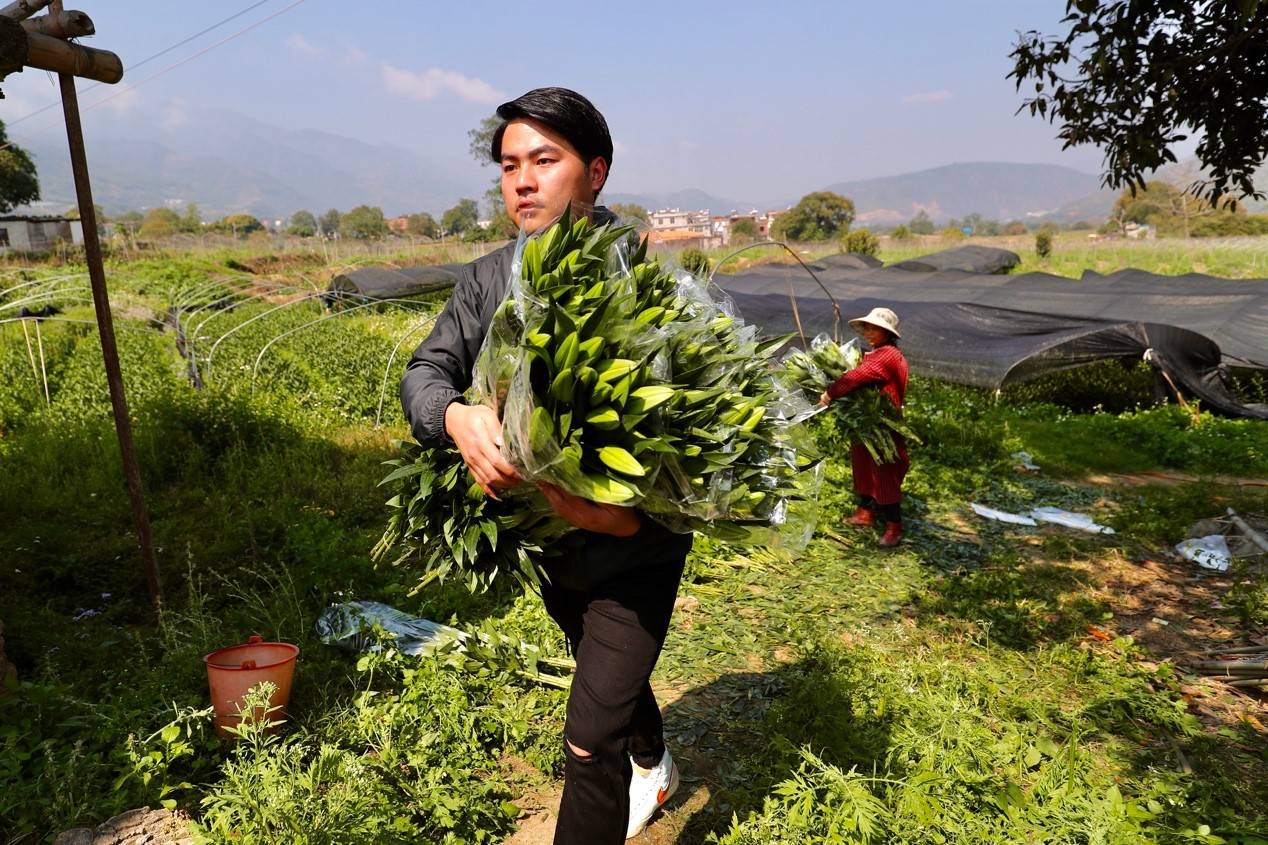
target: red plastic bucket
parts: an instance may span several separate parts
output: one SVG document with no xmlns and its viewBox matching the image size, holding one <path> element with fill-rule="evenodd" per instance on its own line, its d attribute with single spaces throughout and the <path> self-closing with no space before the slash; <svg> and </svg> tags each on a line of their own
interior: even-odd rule
<svg viewBox="0 0 1268 845">
<path fill-rule="evenodd" d="M 270 699 L 270 707 L 283 708 L 269 717 L 276 720 L 284 716 L 292 684 L 295 662 L 300 650 L 293 644 L 263 641 L 260 636 L 251 636 L 246 643 L 216 650 L 204 656 L 213 706 L 217 733 L 224 737 L 232 736 L 226 728 L 238 725 L 245 696 L 251 688 L 265 682 L 272 682 L 277 687 Z"/>
</svg>

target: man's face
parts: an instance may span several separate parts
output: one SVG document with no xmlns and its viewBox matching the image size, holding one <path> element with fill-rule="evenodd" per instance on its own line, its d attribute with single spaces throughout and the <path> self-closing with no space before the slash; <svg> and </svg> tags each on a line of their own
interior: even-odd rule
<svg viewBox="0 0 1268 845">
<path fill-rule="evenodd" d="M 519 227 L 531 233 L 543 228 L 564 214 L 573 201 L 592 205 L 606 177 L 607 163 L 601 158 L 596 158 L 588 166 L 574 147 L 553 129 L 531 119 L 516 119 L 507 125 L 502 138 L 501 155 L 501 188 L 507 212 Z"/>
</svg>

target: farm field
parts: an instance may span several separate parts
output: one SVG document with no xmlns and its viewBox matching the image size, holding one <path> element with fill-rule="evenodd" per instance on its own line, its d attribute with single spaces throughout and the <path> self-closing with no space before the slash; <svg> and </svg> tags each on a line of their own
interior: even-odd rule
<svg viewBox="0 0 1268 845">
<path fill-rule="evenodd" d="M 114 258 L 107 272 L 167 605 L 157 618 L 149 606 L 125 494 L 83 268 L 61 262 L 0 268 L 0 622 L 20 683 L 0 700 L 0 844 L 36 843 L 138 806 L 173 807 L 188 815 L 201 841 L 233 843 L 545 843 L 558 797 L 564 693 L 499 664 L 381 654 L 357 657 L 319 642 L 313 623 L 332 602 L 372 599 L 439 622 L 534 643 L 549 657 L 564 658 L 564 643 L 535 596 L 504 587 L 479 596 L 450 581 L 414 592 L 416 573 L 369 562 L 387 518 L 382 465 L 408 435 L 394 391 L 403 365 L 445 296 L 353 306 L 331 317 L 317 296 L 348 263 L 469 260 L 471 246 L 368 255 L 192 248 Z M 825 414 L 815 425 L 828 459 L 819 532 L 796 558 L 697 540 L 665 651 L 653 680 L 685 786 L 639 841 L 661 843 L 1268 843 L 1268 708 L 1263 697 L 1183 670 L 1204 650 L 1268 638 L 1268 572 L 1241 569 L 1214 575 L 1166 554 L 1195 521 L 1224 511 L 1268 514 L 1268 425 L 1169 406 L 1151 407 L 1148 375 L 1101 365 L 993 394 L 913 378 L 906 413 L 920 439 L 908 485 L 909 542 L 893 552 L 840 523 L 851 507 L 848 448 Z M 212 735 L 202 654 L 257 634 L 301 647 L 288 722 L 232 745 Z M 1101 242 L 1061 235 L 1049 259 L 1035 256 L 1033 238 L 980 240 L 1021 253 L 1021 268 L 1071 276 L 1132 266 L 1156 272 L 1268 277 L 1265 240 Z M 1087 513 L 1116 531 L 1111 536 L 1007 526 L 974 517 L 970 501 L 1012 512 L 1047 504 Z M 933 240 L 881 244 L 887 262 L 949 245 Z M 42 324 L 13 320 L 21 303 L 62 309 Z M 1263 402 L 1263 380 L 1246 379 L 1247 398 Z M 1039 472 L 1018 470 L 1018 451 L 1030 453 Z"/>
</svg>

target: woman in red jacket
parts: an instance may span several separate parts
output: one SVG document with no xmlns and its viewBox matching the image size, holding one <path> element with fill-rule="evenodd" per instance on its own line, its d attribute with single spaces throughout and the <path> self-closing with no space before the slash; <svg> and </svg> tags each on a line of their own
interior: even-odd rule
<svg viewBox="0 0 1268 845">
<path fill-rule="evenodd" d="M 905 397 L 908 378 L 908 363 L 896 343 L 899 338 L 897 314 L 888 308 L 878 307 L 863 317 L 850 321 L 850 325 L 861 334 L 871 347 L 857 367 L 845 373 L 821 395 L 820 404 L 824 406 L 858 389 L 881 389 L 900 410 Z M 894 433 L 898 459 L 890 463 L 878 464 L 864 446 L 856 441 L 851 444 L 851 459 L 855 490 L 859 497 L 859 505 L 854 515 L 845 520 L 848 524 L 864 527 L 873 525 L 878 514 L 885 522 L 885 531 L 879 545 L 886 547 L 898 546 L 903 534 L 901 511 L 901 485 L 909 467 L 905 440 Z"/>
</svg>

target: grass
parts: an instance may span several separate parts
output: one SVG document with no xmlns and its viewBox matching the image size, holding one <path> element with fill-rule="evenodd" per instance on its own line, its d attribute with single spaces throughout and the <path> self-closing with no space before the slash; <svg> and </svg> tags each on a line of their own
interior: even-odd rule
<svg viewBox="0 0 1268 845">
<path fill-rule="evenodd" d="M 174 293 L 230 273 L 303 282 L 331 269 L 274 265 L 247 252 L 147 258 L 119 265 L 112 279 L 128 313 L 124 360 L 168 607 L 158 620 L 147 605 L 90 332 L 70 324 L 44 327 L 52 403 L 46 404 L 19 333 L 0 336 L 0 619 L 23 684 L 0 702 L 0 843 L 35 842 L 137 805 L 169 802 L 194 814 L 209 842 L 497 842 L 514 827 L 520 802 L 558 787 L 564 695 L 493 668 L 457 671 L 443 659 L 355 658 L 318 642 L 312 623 L 330 602 L 373 598 L 444 623 L 487 626 L 563 655 L 563 642 L 534 596 L 505 591 L 473 596 L 451 584 L 410 595 L 411 573 L 367 563 L 386 514 L 375 486 L 404 428 L 392 395 L 381 427 L 374 424 L 382 366 L 414 316 L 391 308 L 331 321 L 276 344 L 252 390 L 249 368 L 263 343 L 317 311 L 262 320 L 222 344 L 210 388 L 191 390 L 169 335 L 147 328 L 143 314 L 161 313 Z M 666 733 L 688 779 L 680 805 L 652 828 L 659 841 L 700 842 L 1264 842 L 1268 823 L 1258 790 L 1268 774 L 1260 703 L 1214 690 L 1197 697 L 1169 653 L 1152 652 L 1126 635 L 1109 571 L 1131 558 L 1155 557 L 1193 522 L 1227 506 L 1268 513 L 1263 489 L 1202 482 L 1112 489 L 1084 485 L 1088 474 L 1169 468 L 1198 475 L 1268 476 L 1268 426 L 1158 408 L 1077 413 L 1039 391 L 994 401 L 983 393 L 915 380 L 908 415 L 922 439 L 908 484 L 909 544 L 883 555 L 869 536 L 834 527 L 852 505 L 844 443 L 820 423 L 829 458 L 819 534 L 798 559 L 697 541 L 655 685 L 665 707 Z M 288 721 L 276 736 L 255 731 L 233 747 L 209 736 L 201 654 L 254 633 L 298 643 L 302 650 Z M 1112 537 L 1078 537 L 1054 528 L 1034 533 L 978 522 L 965 512 L 969 500 L 1016 508 L 1044 502 L 1089 512 L 1118 529 Z M 1245 637 L 1264 633 L 1264 577 L 1248 571 L 1226 590 L 1222 621 Z M 1039 477 L 1015 473 L 1011 453 L 1026 449 L 1044 469 Z M 1243 719 L 1211 719 L 1199 705 L 1217 699 Z M 220 320 L 222 333 L 264 307 L 250 303 Z M 1106 642 L 1088 635 L 1089 625 L 1115 634 Z"/>
</svg>

